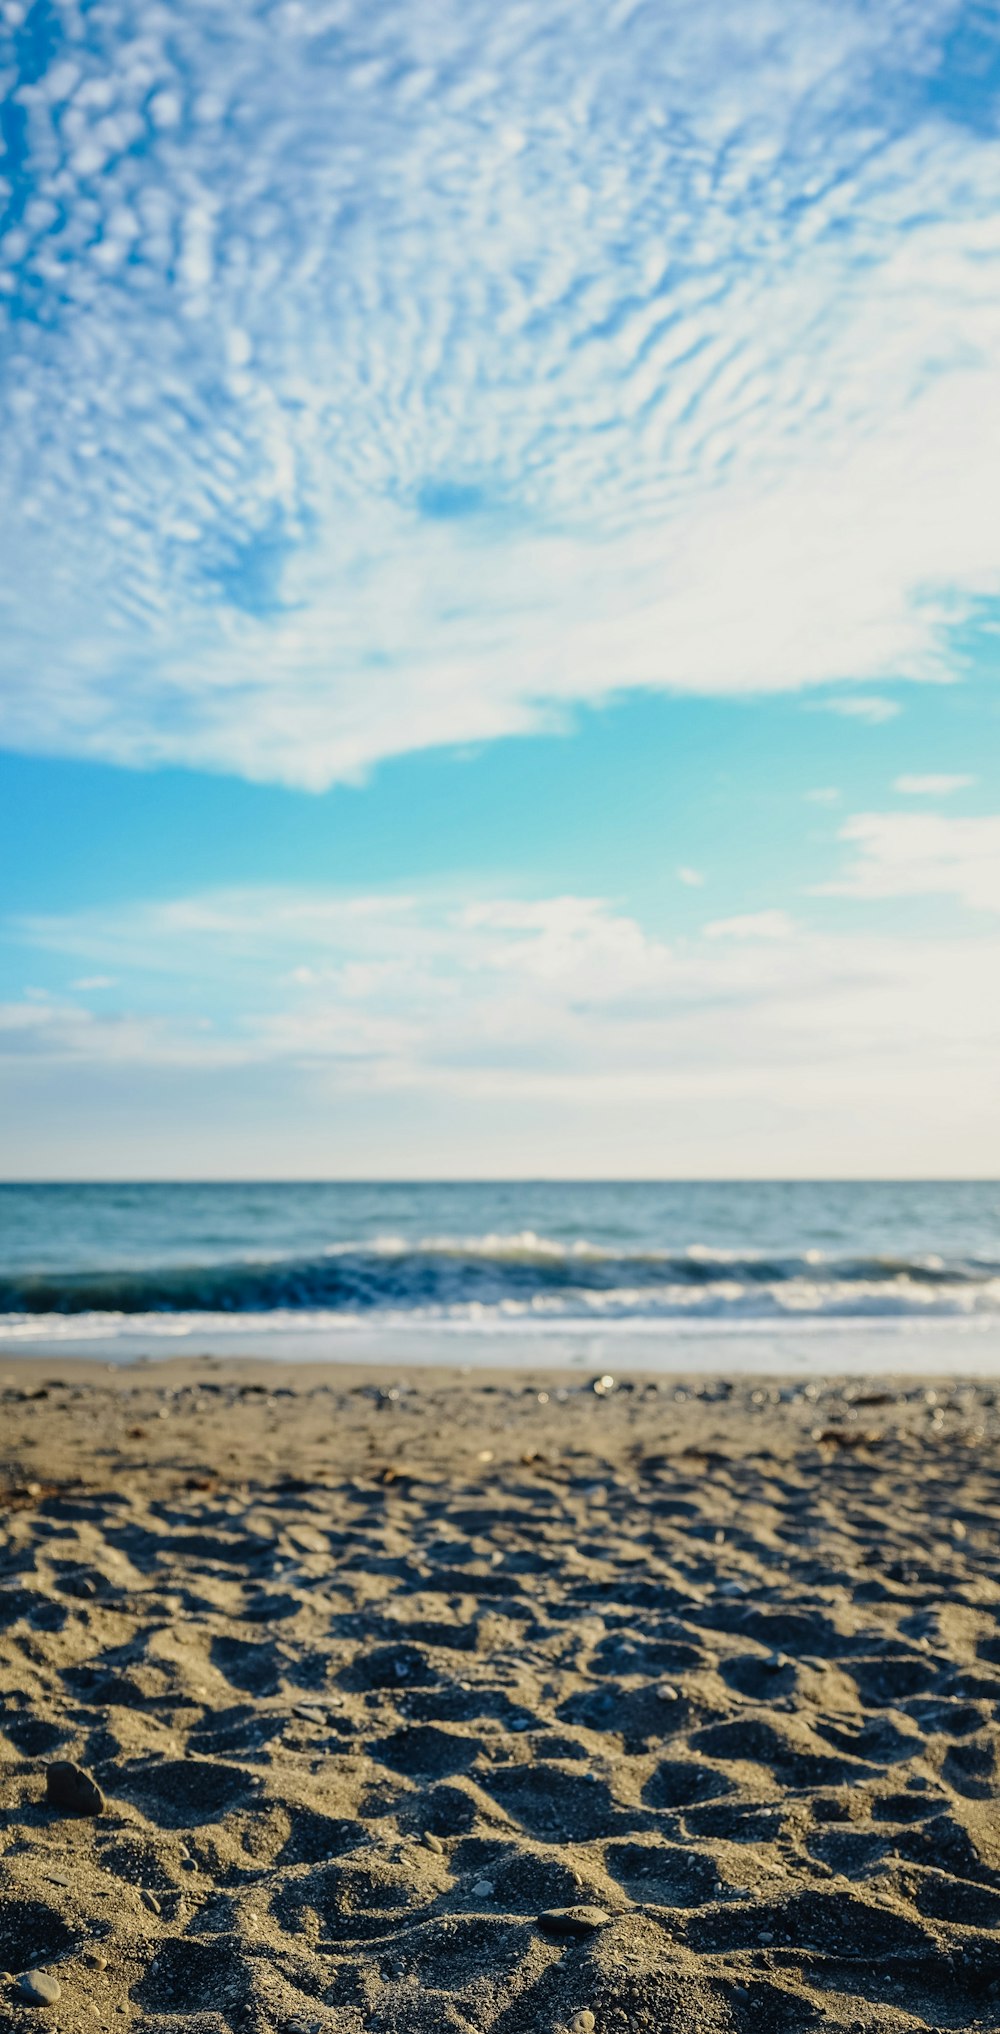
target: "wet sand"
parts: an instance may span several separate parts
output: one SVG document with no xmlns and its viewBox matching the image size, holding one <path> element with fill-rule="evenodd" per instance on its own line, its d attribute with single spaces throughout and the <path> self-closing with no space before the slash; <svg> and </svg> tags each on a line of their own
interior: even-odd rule
<svg viewBox="0 0 1000 2034">
<path fill-rule="evenodd" d="M 287 2034 L 496 2030 L 498 2034 L 752 2034 L 1000 2026 L 1000 1558 L 1000 1417 L 993 1385 L 633 1379 L 611 1390 L 578 1375 L 353 1370 L 186 1361 L 109 1372 L 99 1364 L 13 1361 L 0 1365 L 0 1960 L 0 2024 Z M 47 1765 L 77 1759 L 104 1790 L 104 1813 L 75 1816 L 45 1801 Z M 56 1978 L 61 1996 L 46 2007 L 21 2002 L 23 1973 L 35 1967 Z"/>
</svg>

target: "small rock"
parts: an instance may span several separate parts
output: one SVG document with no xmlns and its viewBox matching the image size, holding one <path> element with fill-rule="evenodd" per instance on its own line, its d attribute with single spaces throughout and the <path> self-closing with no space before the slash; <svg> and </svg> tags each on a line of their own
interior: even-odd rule
<svg viewBox="0 0 1000 2034">
<path fill-rule="evenodd" d="M 61 1985 L 48 1971 L 30 1970 L 21 1976 L 18 1985 L 18 1996 L 22 2001 L 37 2006 L 45 2006 L 55 2004 L 61 1997 Z"/>
<path fill-rule="evenodd" d="M 579 2011 L 569 2023 L 568 2034 L 593 2034 L 596 2027 L 595 2015 L 590 2009 L 584 2008 Z"/>
<path fill-rule="evenodd" d="M 483 1879 L 476 1882 L 471 1889 L 474 1897 L 483 1899 L 492 1898 L 495 1889 L 493 1882 Z"/>
<path fill-rule="evenodd" d="M 440 1838 L 434 1833 L 430 1831 L 424 1831 L 422 1835 L 422 1842 L 427 1849 L 438 1855 L 444 1855 L 444 1846 Z"/>
<path fill-rule="evenodd" d="M 161 1906 L 159 1901 L 156 1897 L 150 1890 L 143 1888 L 141 1891 L 141 1898 L 144 1905 L 151 1913 L 159 1915 L 161 1911 Z"/>
<path fill-rule="evenodd" d="M 613 1376 L 606 1373 L 592 1381 L 591 1389 L 595 1395 L 602 1397 L 610 1395 L 615 1390 L 615 1380 Z"/>
<path fill-rule="evenodd" d="M 46 1775 L 46 1798 L 50 1804 L 72 1813 L 89 1816 L 98 1816 L 105 1812 L 105 1799 L 99 1786 L 87 1771 L 73 1762 L 59 1760 L 48 1765 Z"/>
<path fill-rule="evenodd" d="M 107 1968 L 107 1957 L 101 1952 L 97 1950 L 89 1950 L 83 1954 L 83 1962 L 89 1968 L 97 1970 L 103 1970 Z"/>
<path fill-rule="evenodd" d="M 563 1908 L 553 1908 L 542 1912 L 538 1917 L 539 1925 L 546 1933 L 557 1936 L 574 1937 L 585 1937 L 608 1923 L 611 1917 L 605 1910 L 595 1905 L 584 1904 Z"/>
</svg>

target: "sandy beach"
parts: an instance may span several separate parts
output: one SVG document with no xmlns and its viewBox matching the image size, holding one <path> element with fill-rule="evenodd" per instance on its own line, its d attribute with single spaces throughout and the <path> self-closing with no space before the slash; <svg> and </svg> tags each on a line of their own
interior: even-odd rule
<svg viewBox="0 0 1000 2034">
<path fill-rule="evenodd" d="M 313 1368 L 187 1360 L 112 1371 L 96 1363 L 7 1362 L 0 1373 L 0 2022 L 20 2026 L 350 2034 L 496 2029 L 496 2034 L 747 2034 L 830 2026 L 848 2033 L 1000 2025 L 998 1393 L 990 1384 L 691 1380 Z M 47 1768 L 68 1759 L 86 1769 L 103 1795 L 103 1813 L 75 1812 L 47 1798 Z M 28 2002 L 29 1970 L 55 1980 L 50 2004 Z"/>
</svg>

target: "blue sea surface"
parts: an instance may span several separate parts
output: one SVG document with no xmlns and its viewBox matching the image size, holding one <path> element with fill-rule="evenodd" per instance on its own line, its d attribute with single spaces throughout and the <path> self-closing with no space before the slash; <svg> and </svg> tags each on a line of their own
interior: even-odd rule
<svg viewBox="0 0 1000 2034">
<path fill-rule="evenodd" d="M 351 1335 L 391 1334 L 394 1354 L 407 1334 L 436 1338 L 455 1356 L 503 1336 L 505 1362 L 519 1342 L 639 1336 L 650 1346 L 752 1336 L 783 1344 L 824 1329 L 869 1337 L 877 1330 L 1000 1330 L 1000 1185 L 992 1182 L 504 1183 L 0 1185 L 0 1340 L 9 1350 L 107 1344 L 134 1352 L 138 1342 L 303 1353 L 346 1353 Z"/>
</svg>

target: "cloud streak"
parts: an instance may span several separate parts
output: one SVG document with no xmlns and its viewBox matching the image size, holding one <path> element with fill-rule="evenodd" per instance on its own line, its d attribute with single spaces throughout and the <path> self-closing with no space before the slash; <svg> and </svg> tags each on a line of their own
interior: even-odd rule
<svg viewBox="0 0 1000 2034">
<path fill-rule="evenodd" d="M 929 797 L 946 797 L 974 785 L 978 781 L 974 776 L 965 774 L 929 773 L 925 774 L 905 774 L 896 778 L 894 788 L 904 796 Z"/>
<path fill-rule="evenodd" d="M 999 206 L 990 26 L 972 51 L 953 4 L 679 6 L 441 3 L 363 9 L 353 0 L 160 11 L 123 0 L 97 11 L 68 0 L 58 11 L 6 9 L 11 100 L 0 274 L 6 328 L 0 396 L 0 506 L 5 534 L 0 610 L 0 738 L 12 745 L 143 765 L 172 762 L 315 787 L 361 776 L 385 755 L 550 725 L 575 704 L 635 687 L 743 694 L 865 680 L 947 678 L 954 628 L 1000 592 Z M 878 697 L 840 698 L 875 720 Z"/>
</svg>

